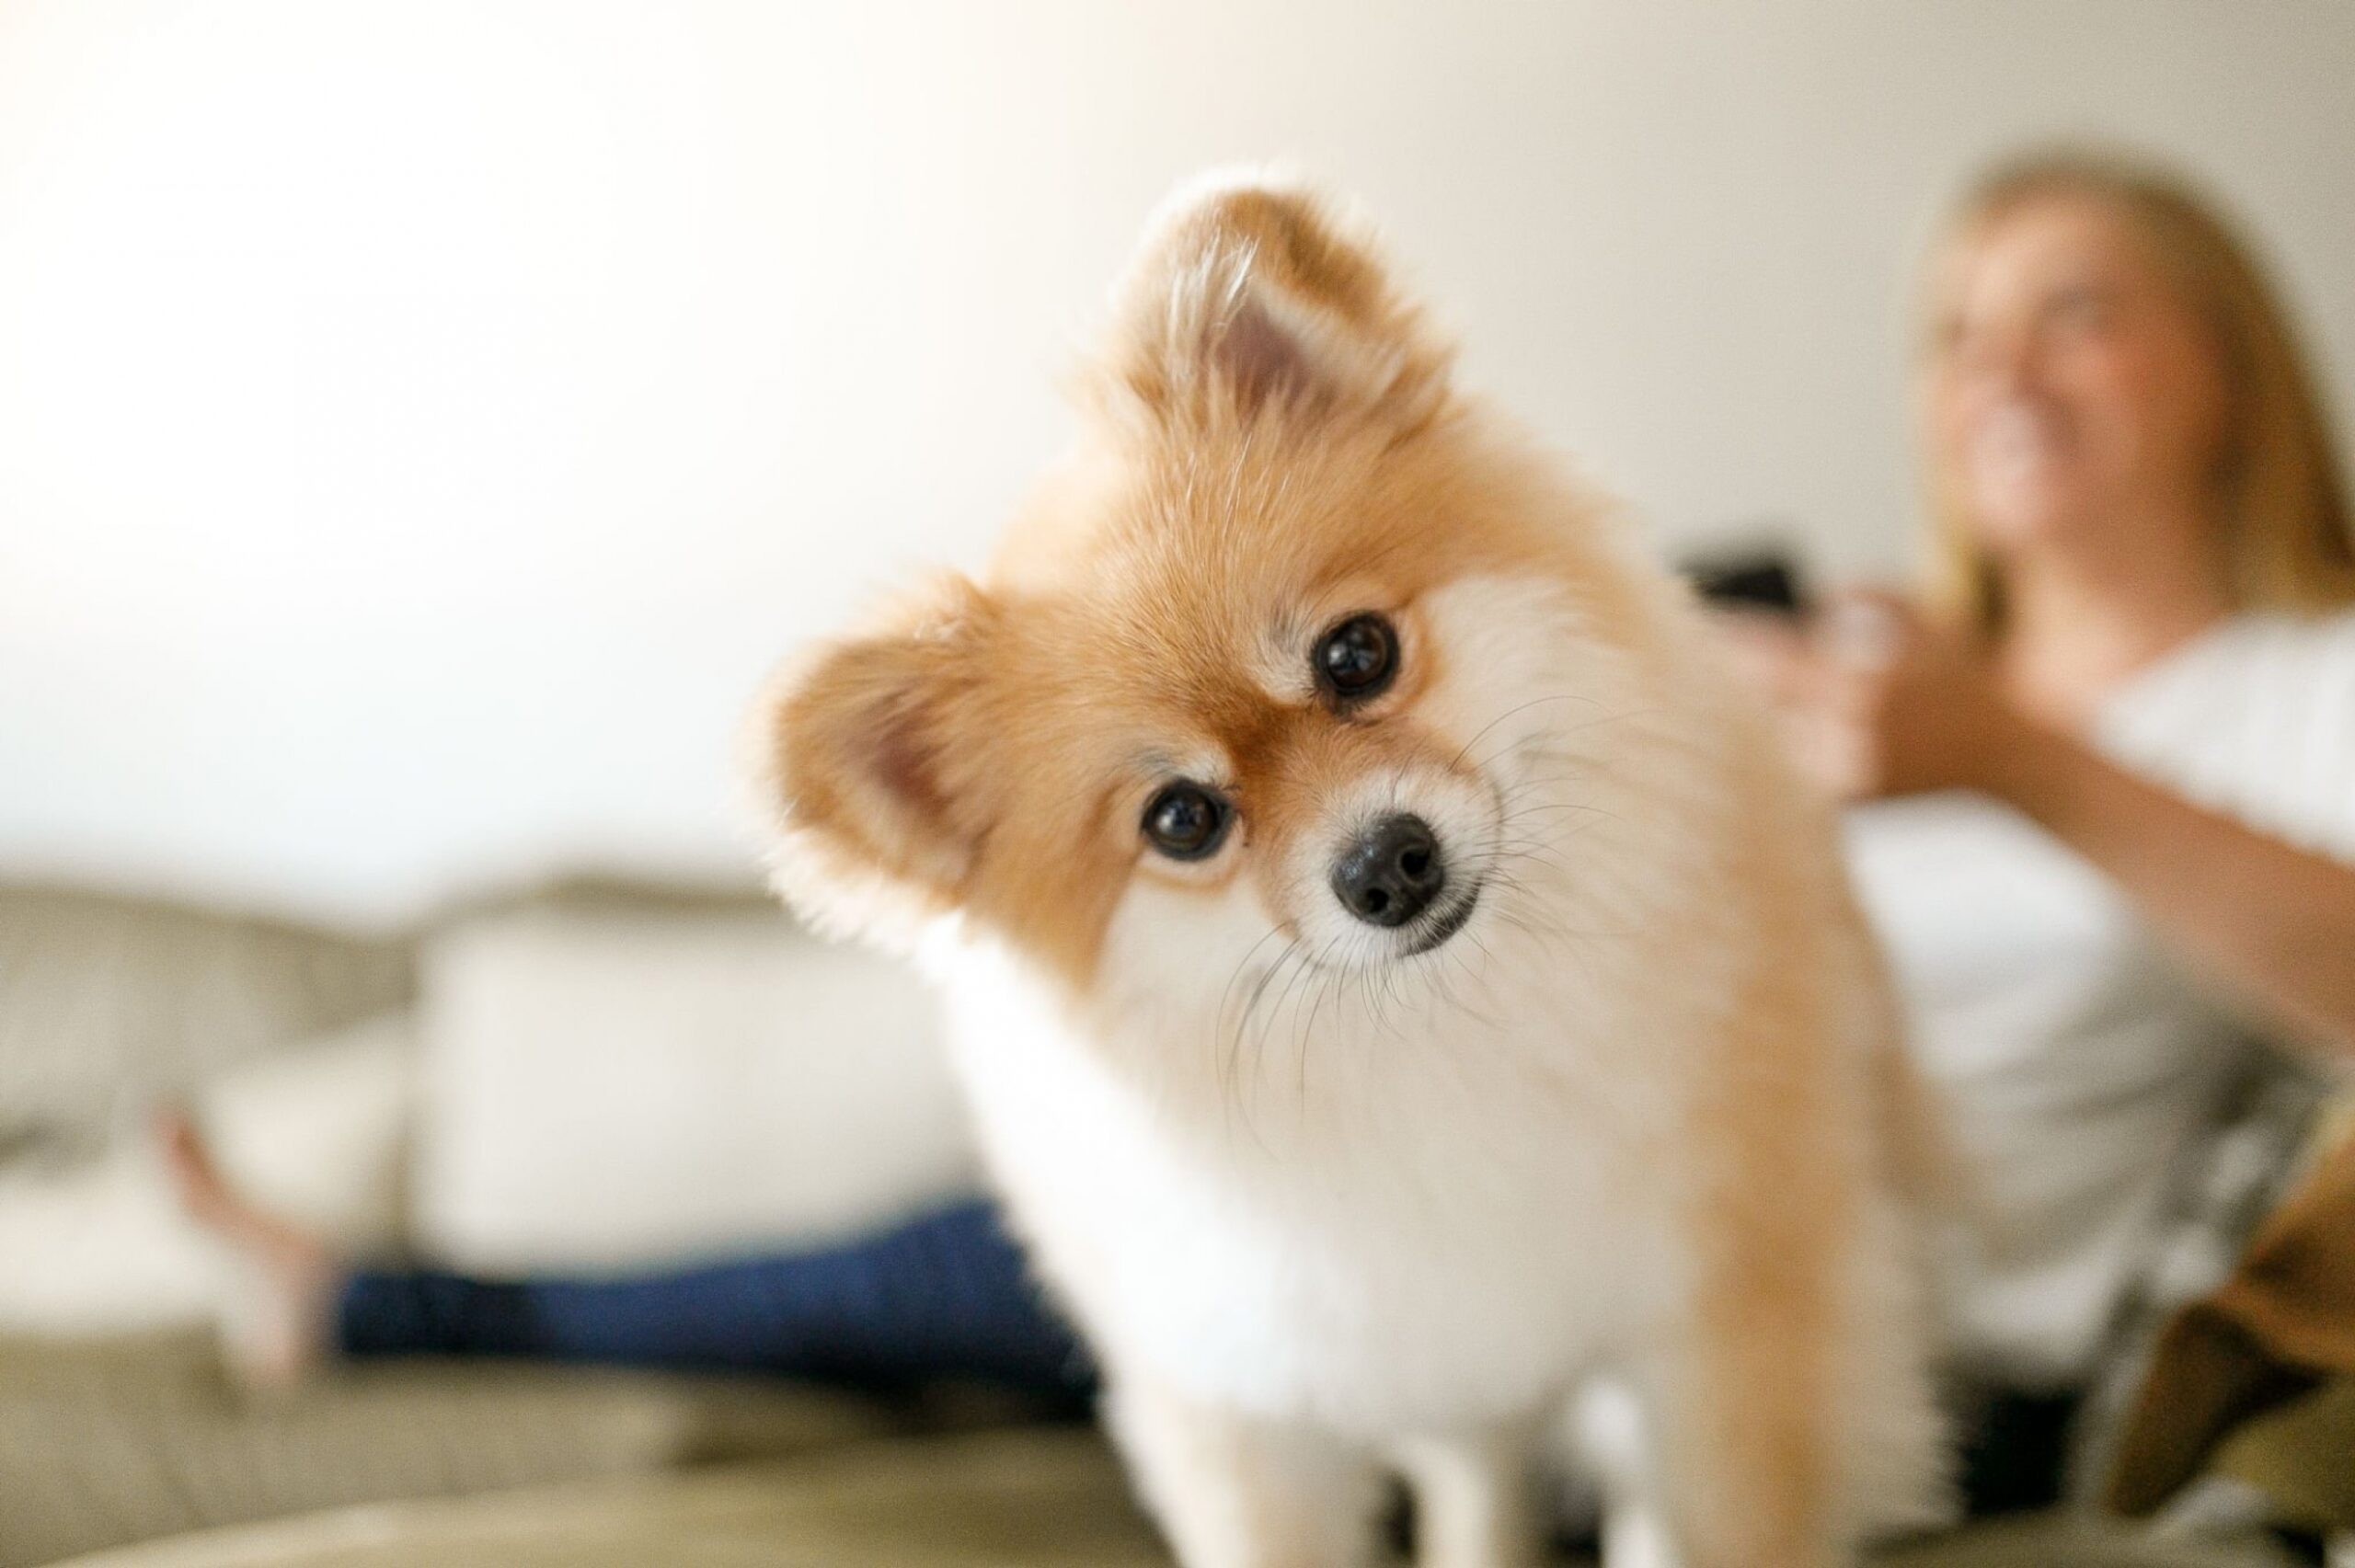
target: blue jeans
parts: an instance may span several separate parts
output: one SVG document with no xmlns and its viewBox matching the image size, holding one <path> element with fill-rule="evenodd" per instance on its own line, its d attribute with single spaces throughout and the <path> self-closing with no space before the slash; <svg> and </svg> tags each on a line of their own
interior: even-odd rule
<svg viewBox="0 0 2355 1568">
<path fill-rule="evenodd" d="M 438 1273 L 358 1273 L 347 1281 L 337 1308 L 336 1341 L 350 1356 L 425 1355 L 500 1356 L 665 1368 L 769 1372 L 892 1391 L 943 1379 L 988 1380 L 1059 1402 L 1086 1400 L 1094 1391 L 1094 1371 L 1076 1336 L 1044 1301 L 993 1204 L 976 1199 L 934 1212 L 866 1239 L 795 1254 L 748 1259 L 635 1277 L 487 1281 Z"/>
<path fill-rule="evenodd" d="M 348 1355 L 498 1355 L 662 1368 L 770 1372 L 894 1392 L 940 1379 L 985 1379 L 1075 1409 L 1093 1398 L 1097 1376 L 1078 1339 L 1043 1299 L 992 1203 L 978 1199 L 936 1211 L 866 1239 L 813 1251 L 626 1278 L 490 1282 L 436 1273 L 361 1273 L 349 1279 L 338 1308 L 338 1343 Z M 2074 1396 L 1997 1394 L 1965 1425 L 1962 1473 L 1970 1513 L 1982 1516 L 2046 1505 L 2055 1499 Z"/>
</svg>

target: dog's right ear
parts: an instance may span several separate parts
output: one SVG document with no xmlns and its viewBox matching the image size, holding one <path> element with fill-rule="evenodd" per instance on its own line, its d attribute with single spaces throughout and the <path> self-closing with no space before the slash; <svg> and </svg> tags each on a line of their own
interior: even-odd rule
<svg viewBox="0 0 2355 1568">
<path fill-rule="evenodd" d="M 1216 174 L 1183 189 L 1158 214 L 1118 300 L 1112 341 L 1104 359 L 1116 397 L 1160 421 L 1200 427 L 1204 421 L 1250 420 L 1279 410 L 1307 418 L 1373 418 L 1406 429 L 1426 421 L 1447 395 L 1451 351 L 1427 328 L 1420 312 L 1398 292 L 1368 236 L 1311 192 L 1282 177 L 1249 172 Z"/>
<path fill-rule="evenodd" d="M 761 710 L 756 736 L 759 784 L 779 826 L 775 880 L 787 899 L 821 926 L 897 946 L 913 941 L 925 917 L 957 907 L 992 824 L 990 756 L 995 743 L 983 712 L 990 648 L 998 633 L 998 607 L 978 587 L 960 578 L 945 580 L 868 635 L 830 646 L 782 675 Z"/>
</svg>

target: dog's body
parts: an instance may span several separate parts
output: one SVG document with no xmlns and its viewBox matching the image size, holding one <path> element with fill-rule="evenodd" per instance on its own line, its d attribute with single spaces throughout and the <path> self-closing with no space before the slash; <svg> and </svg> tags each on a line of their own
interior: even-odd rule
<svg viewBox="0 0 2355 1568">
<path fill-rule="evenodd" d="M 1919 1516 L 1939 1473 L 1917 1284 L 1895 1185 L 1908 1095 L 1887 996 L 1840 876 L 1828 819 L 1788 784 L 1760 716 L 1729 686 L 1693 607 L 1612 517 L 1447 379 L 1447 361 L 1363 251 L 1295 193 L 1227 185 L 1183 202 L 1147 251 L 1078 456 L 1018 528 L 985 588 L 953 583 L 885 631 L 836 647 L 787 680 L 776 711 L 774 780 L 787 806 L 780 885 L 821 918 L 917 947 L 950 992 L 953 1041 L 994 1171 L 1045 1276 L 1088 1334 L 1139 1485 L 1190 1568 L 1350 1562 L 1369 1548 L 1382 1469 L 1402 1467 L 1417 1487 L 1424 1562 L 1500 1563 L 1526 1549 L 1531 1456 L 1591 1379 L 1609 1376 L 1642 1413 L 1637 1461 L 1616 1467 L 1616 1538 L 1705 1568 L 1815 1568 L 1875 1526 Z"/>
</svg>

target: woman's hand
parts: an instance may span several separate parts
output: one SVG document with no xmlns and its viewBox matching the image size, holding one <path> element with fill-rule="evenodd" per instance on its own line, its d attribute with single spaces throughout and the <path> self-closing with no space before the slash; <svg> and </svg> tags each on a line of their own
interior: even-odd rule
<svg viewBox="0 0 2355 1568">
<path fill-rule="evenodd" d="M 1905 601 L 1889 594 L 1855 591 L 1832 601 L 1808 629 L 1740 613 L 1724 618 L 1739 660 L 1776 704 L 1793 751 L 1802 767 L 1839 798 L 1852 800 L 1957 788 L 1992 789 L 1998 766 L 2014 749 L 2033 743 L 2037 731 L 2003 696 L 1979 652 L 1960 637 L 1931 625 Z"/>
</svg>

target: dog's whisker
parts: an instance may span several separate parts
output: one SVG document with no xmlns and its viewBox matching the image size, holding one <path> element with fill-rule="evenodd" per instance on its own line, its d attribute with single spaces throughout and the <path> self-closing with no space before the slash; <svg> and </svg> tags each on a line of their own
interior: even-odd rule
<svg viewBox="0 0 2355 1568">
<path fill-rule="evenodd" d="M 1244 1108 L 1247 1127 L 1249 1122 L 1247 1108 L 1241 1105 L 1246 1093 L 1240 1080 L 1244 1040 L 1253 1015 L 1276 977 L 1302 953 L 1304 945 L 1297 938 L 1289 941 L 1283 950 L 1258 979 L 1236 1021 L 1235 1030 L 1225 1051 L 1220 1074 L 1222 1100 L 1229 1106 L 1230 1118 L 1235 1108 Z"/>
<path fill-rule="evenodd" d="M 1220 1005 L 1216 1016 L 1223 1022 L 1226 1013 L 1226 1010 L 1252 959 L 1267 944 L 1283 933 L 1283 927 L 1273 927 L 1251 945 L 1238 961 L 1226 985 L 1222 990 Z"/>
<path fill-rule="evenodd" d="M 1502 723 L 1532 708 L 1547 704 L 1562 702 L 1580 702 L 1594 703 L 1598 699 L 1580 693 L 1557 693 L 1530 699 L 1517 704 L 1496 715 L 1466 740 L 1450 764 L 1451 769 L 1462 766 L 1473 747 Z"/>
<path fill-rule="evenodd" d="M 1251 1084 L 1257 1084 L 1263 1075 L 1267 1043 L 1291 998 L 1304 977 L 1315 972 L 1317 966 L 1314 960 L 1308 960 L 1296 967 L 1268 1014 L 1252 1046 Z"/>
<path fill-rule="evenodd" d="M 1297 1060 L 1298 1092 L 1301 1103 L 1304 1110 L 1308 1092 L 1307 1058 L 1314 1046 L 1315 1019 L 1325 1001 L 1336 990 L 1334 975 L 1321 972 L 1314 1003 L 1302 1028 L 1295 1052 Z"/>
</svg>

